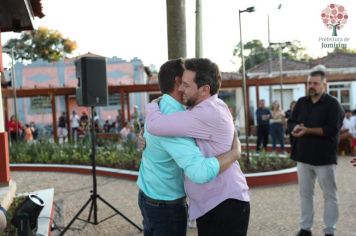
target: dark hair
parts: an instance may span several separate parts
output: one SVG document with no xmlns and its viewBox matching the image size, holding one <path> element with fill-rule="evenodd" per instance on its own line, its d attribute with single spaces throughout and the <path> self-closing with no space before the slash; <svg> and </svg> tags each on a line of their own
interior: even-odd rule
<svg viewBox="0 0 356 236">
<path fill-rule="evenodd" d="M 194 58 L 192 59 L 187 59 L 185 62 L 185 68 L 186 70 L 190 70 L 196 72 L 195 79 L 195 83 L 196 83 L 198 88 L 199 88 L 204 85 L 209 85 L 210 87 L 210 95 L 214 95 L 214 94 L 218 93 L 219 90 L 221 85 L 221 76 L 220 71 L 217 65 L 213 62 L 208 59 L 204 58 Z"/>
<path fill-rule="evenodd" d="M 324 81 L 326 79 L 325 74 L 325 73 L 326 72 L 322 71 L 316 70 L 318 71 L 314 71 L 310 72 L 310 76 L 313 76 L 311 77 L 316 76 L 320 76 L 321 77 L 321 81 Z"/>
<path fill-rule="evenodd" d="M 179 58 L 180 59 L 176 59 L 170 60 L 166 62 L 161 66 L 158 74 L 159 86 L 162 93 L 165 94 L 173 92 L 174 89 L 175 79 L 177 76 L 182 77 L 184 70 L 184 63 L 183 59 Z"/>
</svg>

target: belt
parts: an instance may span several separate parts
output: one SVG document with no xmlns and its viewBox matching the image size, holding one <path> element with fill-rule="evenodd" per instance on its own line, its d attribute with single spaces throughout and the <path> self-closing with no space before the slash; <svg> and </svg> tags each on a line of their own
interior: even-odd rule
<svg viewBox="0 0 356 236">
<path fill-rule="evenodd" d="M 149 197 L 146 195 L 141 191 L 141 193 L 144 197 L 146 201 L 147 202 L 156 205 L 170 205 L 181 204 L 185 204 L 186 202 L 186 197 L 179 198 L 174 200 L 161 200 L 153 199 Z"/>
</svg>

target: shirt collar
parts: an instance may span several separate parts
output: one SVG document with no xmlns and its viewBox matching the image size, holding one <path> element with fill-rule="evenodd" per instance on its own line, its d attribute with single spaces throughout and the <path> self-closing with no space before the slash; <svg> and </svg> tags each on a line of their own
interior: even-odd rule
<svg viewBox="0 0 356 236">
<path fill-rule="evenodd" d="M 167 94 L 164 94 L 162 97 L 162 101 L 166 102 L 175 108 L 175 109 L 180 110 L 185 110 L 184 106 L 171 96 Z"/>
<path fill-rule="evenodd" d="M 212 102 L 218 99 L 218 95 L 216 94 L 215 94 L 211 96 L 201 102 L 197 105 L 195 106 L 204 105 L 206 103 Z"/>
<path fill-rule="evenodd" d="M 325 92 L 321 95 L 320 99 L 315 103 L 324 102 L 326 98 L 326 92 Z M 311 97 L 312 96 L 308 96 L 308 98 L 309 102 L 313 103 Z"/>
</svg>

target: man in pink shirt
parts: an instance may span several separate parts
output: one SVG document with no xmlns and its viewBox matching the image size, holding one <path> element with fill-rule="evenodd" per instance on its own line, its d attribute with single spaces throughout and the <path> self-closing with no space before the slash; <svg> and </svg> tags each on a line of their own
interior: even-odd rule
<svg viewBox="0 0 356 236">
<path fill-rule="evenodd" d="M 157 103 L 150 103 L 146 108 L 146 125 L 147 131 L 155 135 L 162 136 L 172 136 L 191 137 L 195 138 L 198 146 L 205 156 L 212 156 L 220 154 L 230 150 L 234 134 L 234 128 L 233 119 L 226 104 L 217 96 L 221 83 L 221 76 L 217 65 L 208 59 L 189 59 L 185 61 L 185 70 L 179 90 L 183 92 L 183 101 L 189 108 L 188 110 L 167 115 L 161 114 Z M 204 184 L 195 184 L 185 177 L 185 186 L 186 192 L 190 200 L 189 209 L 189 216 L 190 220 L 196 219 L 197 223 L 199 236 L 220 235 L 226 235 L 243 236 L 247 235 L 250 211 L 248 186 L 245 177 L 240 168 L 238 162 L 234 162 L 227 170 L 220 174 L 211 182 Z"/>
</svg>

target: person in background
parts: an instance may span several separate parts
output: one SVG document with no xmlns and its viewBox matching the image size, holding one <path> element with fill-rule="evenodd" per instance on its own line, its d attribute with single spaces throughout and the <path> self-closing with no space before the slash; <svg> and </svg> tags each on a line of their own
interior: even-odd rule
<svg viewBox="0 0 356 236">
<path fill-rule="evenodd" d="M 345 109 L 345 117 L 343 121 L 343 124 L 341 128 L 339 142 L 339 152 L 344 155 L 350 155 L 354 153 L 353 150 L 354 143 L 356 138 L 356 118 L 352 116 L 352 114 L 351 110 L 347 109 L 346 111 Z"/>
<path fill-rule="evenodd" d="M 7 126 L 10 136 L 11 143 L 14 143 L 18 141 L 18 137 L 19 139 L 22 132 L 22 126 L 21 122 L 16 119 L 15 115 L 12 115 L 7 125 Z M 17 131 L 16 128 L 16 123 L 17 125 Z"/>
<path fill-rule="evenodd" d="M 65 142 L 68 134 L 68 132 L 66 128 L 66 113 L 64 112 L 63 111 L 60 117 L 59 116 L 58 127 L 58 134 L 59 142 L 60 144 Z"/>
<path fill-rule="evenodd" d="M 77 114 L 75 110 L 73 110 L 72 113 L 72 115 L 70 119 L 71 123 L 72 135 L 72 140 L 76 145 L 78 138 L 79 121 L 79 116 Z"/>
<path fill-rule="evenodd" d="M 33 136 L 31 128 L 29 124 L 25 124 L 24 133 L 24 137 L 23 141 L 26 143 L 32 143 L 33 141 Z"/>
<path fill-rule="evenodd" d="M 133 125 L 135 133 L 139 133 L 141 129 L 141 126 L 140 119 L 143 119 L 142 113 L 139 111 L 139 107 L 136 105 L 134 105 L 133 108 L 133 112 L 131 114 L 131 124 Z"/>
<path fill-rule="evenodd" d="M 31 131 L 32 131 L 33 139 L 35 142 L 38 138 L 38 128 L 36 126 L 35 122 L 31 121 L 29 125 L 30 125 Z"/>
<path fill-rule="evenodd" d="M 105 122 L 103 126 L 103 129 L 104 133 L 109 133 L 111 128 L 111 124 L 110 124 L 109 120 L 105 120 Z"/>
<path fill-rule="evenodd" d="M 314 211 L 314 188 L 316 179 L 317 179 L 323 193 L 324 199 L 324 230 L 325 236 L 334 236 L 336 229 L 336 225 L 339 215 L 337 189 L 335 174 L 336 172 L 338 139 L 344 116 L 343 109 L 337 99 L 326 92 L 327 84 L 324 66 L 319 65 L 312 69 L 307 81 L 308 87 L 308 95 L 303 97 L 298 100 L 293 111 L 292 115 L 288 121 L 288 125 L 291 132 L 295 139 L 292 149 L 291 158 L 297 162 L 297 167 L 301 208 L 300 225 L 300 230 L 297 236 L 311 236 L 313 223 Z"/>
<path fill-rule="evenodd" d="M 276 151 L 276 146 L 277 140 L 279 141 L 282 154 L 284 151 L 284 129 L 285 115 L 281 108 L 280 109 L 280 105 L 277 100 L 272 103 L 271 117 L 270 122 L 270 132 L 272 140 L 272 151 Z"/>
<path fill-rule="evenodd" d="M 256 111 L 257 125 L 257 134 L 256 153 L 260 151 L 261 142 L 265 151 L 267 148 L 270 125 L 270 123 L 271 113 L 269 109 L 265 107 L 265 101 L 266 100 L 262 99 L 259 101 L 259 105 Z"/>
<path fill-rule="evenodd" d="M 100 132 L 100 120 L 99 116 L 95 110 L 94 112 L 94 124 L 95 132 L 98 133 Z"/>
<path fill-rule="evenodd" d="M 122 114 L 121 109 L 118 109 L 118 114 L 116 118 L 116 127 L 115 125 L 116 130 L 115 133 L 119 133 L 123 126 L 122 121 L 121 123 Z"/>
<path fill-rule="evenodd" d="M 126 142 L 130 133 L 133 131 L 134 131 L 133 125 L 130 122 L 126 122 L 124 126 L 120 131 L 120 135 L 122 139 L 122 140 Z"/>
</svg>

